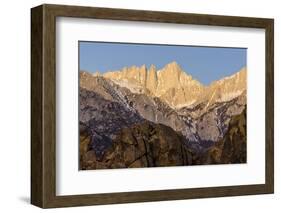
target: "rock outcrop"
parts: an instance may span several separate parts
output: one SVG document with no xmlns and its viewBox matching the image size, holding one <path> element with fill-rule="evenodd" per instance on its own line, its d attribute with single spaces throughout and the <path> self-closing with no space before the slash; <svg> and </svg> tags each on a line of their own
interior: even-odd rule
<svg viewBox="0 0 281 213">
<path fill-rule="evenodd" d="M 233 117 L 232 118 L 229 124 L 229 127 L 227 131 L 222 140 L 216 143 L 216 145 L 212 147 L 206 152 L 204 157 L 200 160 L 202 164 L 221 164 L 246 163 L 247 157 L 247 146 L 246 115 L 246 109 L 244 109 L 242 113 Z"/>
<path fill-rule="evenodd" d="M 81 169 L 102 169 L 125 168 L 161 167 L 162 166 L 175 166 L 192 165 L 193 157 L 192 151 L 185 145 L 185 139 L 182 135 L 175 132 L 172 128 L 159 124 L 154 124 L 150 122 L 143 122 L 143 123 L 134 125 L 128 128 L 124 128 L 118 133 L 111 146 L 104 154 L 102 158 L 98 158 L 96 154 L 93 150 L 88 150 L 84 152 L 80 159 L 80 165 Z M 89 141 L 90 137 L 84 136 L 84 140 Z M 83 141 L 79 143 L 87 143 Z"/>
<path fill-rule="evenodd" d="M 181 134 L 176 132 L 171 128 L 161 124 L 156 124 L 145 121 L 120 130 L 117 134 L 113 141 L 103 154 L 102 156 L 98 155 L 94 149 L 90 145 L 92 140 L 91 135 L 84 131 L 80 131 L 80 169 L 103 169 L 126 168 L 135 168 L 152 167 L 171 166 L 223 164 L 246 163 L 247 156 L 246 147 L 247 140 L 246 135 L 246 109 L 241 114 L 233 117 L 230 122 L 227 132 L 222 140 L 218 141 L 215 145 L 210 147 L 203 153 L 194 152 L 194 150 L 187 141 Z"/>
</svg>

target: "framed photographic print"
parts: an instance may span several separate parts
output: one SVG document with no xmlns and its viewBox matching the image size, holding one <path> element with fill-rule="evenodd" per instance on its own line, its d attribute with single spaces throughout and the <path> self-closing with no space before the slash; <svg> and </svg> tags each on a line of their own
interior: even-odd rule
<svg viewBox="0 0 281 213">
<path fill-rule="evenodd" d="M 274 55 L 274 19 L 192 14 L 58 5 L 42 5 L 31 9 L 31 82 L 32 92 L 31 191 L 31 203 L 43 208 L 154 201 L 274 193 Z"/>
</svg>

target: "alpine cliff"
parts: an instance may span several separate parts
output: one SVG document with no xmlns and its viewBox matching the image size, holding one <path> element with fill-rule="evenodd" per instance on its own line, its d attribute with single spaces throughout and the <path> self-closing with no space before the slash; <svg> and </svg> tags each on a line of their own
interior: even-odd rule
<svg viewBox="0 0 281 213">
<path fill-rule="evenodd" d="M 147 95 L 158 97 L 167 103 L 171 108 L 180 108 L 184 106 L 196 105 L 204 101 L 209 101 L 210 104 L 220 101 L 226 101 L 236 97 L 243 93 L 246 89 L 246 68 L 243 68 L 233 75 L 214 82 L 207 86 L 205 86 L 184 71 L 182 69 L 176 62 L 171 62 L 158 71 L 153 64 L 148 70 L 145 65 L 138 67 L 134 66 L 130 67 L 126 67 L 119 71 L 108 72 L 103 75 L 102 76 L 111 80 L 120 85 L 128 88 L 134 93 L 143 93 Z"/>
<path fill-rule="evenodd" d="M 185 72 L 176 62 L 171 62 L 158 71 L 153 64 L 148 68 L 144 65 L 139 67 L 133 66 L 114 71 L 110 71 L 103 74 L 80 71 L 80 153 L 80 169 L 87 169 L 142 167 L 165 166 L 229 163 L 246 162 L 246 154 L 243 147 L 246 142 L 244 137 L 232 137 L 233 132 L 230 128 L 235 128 L 236 120 L 246 113 L 246 79 L 246 67 L 239 70 L 233 75 L 215 81 L 208 85 L 204 85 Z M 220 156 L 214 154 L 219 149 Z"/>
</svg>

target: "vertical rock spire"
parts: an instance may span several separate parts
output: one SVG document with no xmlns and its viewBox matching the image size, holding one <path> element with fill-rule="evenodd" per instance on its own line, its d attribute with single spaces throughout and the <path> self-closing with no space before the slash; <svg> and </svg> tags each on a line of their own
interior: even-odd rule
<svg viewBox="0 0 281 213">
<path fill-rule="evenodd" d="M 150 90 L 153 94 L 156 91 L 157 87 L 157 73 L 155 65 L 152 64 L 149 69 L 148 71 L 147 78 L 146 88 Z"/>
</svg>

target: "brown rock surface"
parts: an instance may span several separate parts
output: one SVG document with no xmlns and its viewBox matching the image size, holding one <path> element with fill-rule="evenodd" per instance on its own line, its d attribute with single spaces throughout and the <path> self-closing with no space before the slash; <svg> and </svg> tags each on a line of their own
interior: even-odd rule
<svg viewBox="0 0 281 213">
<path fill-rule="evenodd" d="M 171 128 L 160 124 L 155 124 L 148 122 L 134 125 L 129 128 L 122 129 L 113 141 L 112 146 L 105 153 L 102 159 L 98 159 L 93 151 L 89 150 L 81 157 L 80 166 L 83 169 L 92 169 L 115 168 L 131 168 L 167 166 L 173 166 L 192 165 L 192 153 L 185 144 L 185 140 L 183 136 L 175 131 Z"/>
<path fill-rule="evenodd" d="M 230 122 L 228 130 L 224 136 L 223 139 L 218 142 L 215 146 L 210 148 L 202 159 L 202 163 L 207 164 L 217 164 L 240 163 L 246 163 L 247 155 L 246 149 L 247 145 L 246 128 L 246 108 L 241 114 L 233 117 Z"/>
</svg>

